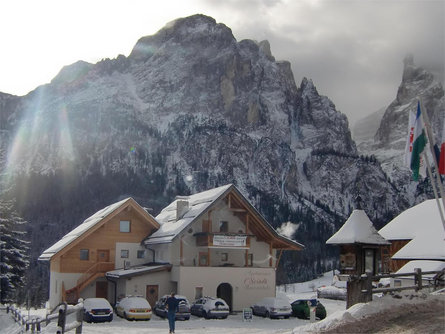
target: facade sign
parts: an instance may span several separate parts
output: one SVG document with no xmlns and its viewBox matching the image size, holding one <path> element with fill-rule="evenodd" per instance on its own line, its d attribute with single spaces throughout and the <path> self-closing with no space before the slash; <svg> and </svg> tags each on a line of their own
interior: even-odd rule
<svg viewBox="0 0 445 334">
<path fill-rule="evenodd" d="M 246 242 L 247 236 L 240 236 L 218 235 L 214 235 L 213 238 L 213 245 L 216 246 L 237 247 L 244 247 L 246 246 Z"/>
<path fill-rule="evenodd" d="M 251 270 L 246 275 L 244 279 L 244 288 L 247 289 L 253 289 L 266 290 L 271 288 L 273 282 L 272 281 L 272 276 L 270 272 Z"/>
</svg>

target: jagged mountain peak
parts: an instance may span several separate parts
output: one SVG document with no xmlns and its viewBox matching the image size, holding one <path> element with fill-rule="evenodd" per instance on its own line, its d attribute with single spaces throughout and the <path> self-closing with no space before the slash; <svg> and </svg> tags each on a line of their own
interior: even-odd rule
<svg viewBox="0 0 445 334">
<path fill-rule="evenodd" d="M 441 89 L 441 84 L 437 81 L 435 81 L 433 74 L 432 74 L 423 68 L 415 65 L 413 55 L 407 55 L 404 60 L 404 66 L 401 84 L 399 86 L 396 99 L 399 104 L 404 104 L 411 101 L 415 98 L 419 98 L 425 90 L 430 90 L 435 88 L 431 86 L 438 87 L 435 89 Z"/>
<path fill-rule="evenodd" d="M 142 37 L 138 41 L 128 57 L 133 60 L 145 60 L 151 57 L 163 44 L 168 42 L 178 47 L 181 46 L 186 48 L 193 47 L 200 47 L 204 48 L 211 47 L 225 47 L 236 41 L 230 28 L 221 23 L 219 24 L 211 17 L 200 14 L 196 14 L 185 18 L 180 18 L 170 22 L 155 34 L 151 36 Z"/>
<path fill-rule="evenodd" d="M 416 113 L 418 102 L 421 101 L 423 106 L 422 112 L 427 113 L 429 118 L 434 137 L 436 141 L 440 138 L 444 124 L 445 112 L 445 104 L 444 91 L 441 83 L 436 80 L 432 74 L 420 66 L 416 65 L 412 55 L 408 55 L 403 62 L 403 72 L 402 79 L 395 98 L 391 104 L 386 108 L 374 137 L 362 143 L 359 147 L 362 154 L 375 155 L 380 161 L 385 172 L 389 175 L 393 182 L 402 186 L 406 186 L 410 181 L 410 172 L 407 166 L 404 158 L 406 142 L 408 131 L 408 121 L 410 112 Z M 422 197 L 414 198 L 414 191 L 410 195 L 410 202 L 418 201 Z"/>
<path fill-rule="evenodd" d="M 314 94 L 318 96 L 319 96 L 319 94 L 312 80 L 305 77 L 303 77 L 303 78 L 300 85 L 300 89 L 303 95 L 308 94 Z"/>
<path fill-rule="evenodd" d="M 69 83 L 74 81 L 78 79 L 82 76 L 86 74 L 94 65 L 84 61 L 80 60 L 72 64 L 64 66 L 59 72 L 52 80 L 51 83 L 57 84 L 62 83 Z"/>
</svg>

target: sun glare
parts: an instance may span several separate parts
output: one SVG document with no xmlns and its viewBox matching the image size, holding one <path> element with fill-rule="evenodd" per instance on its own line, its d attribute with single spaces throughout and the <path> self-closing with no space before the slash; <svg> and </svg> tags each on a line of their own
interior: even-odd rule
<svg viewBox="0 0 445 334">
<path fill-rule="evenodd" d="M 48 112 L 44 115 L 42 110 L 46 110 L 42 105 L 44 99 L 45 89 L 43 88 L 38 91 L 37 96 L 27 110 L 15 135 L 7 155 L 6 176 L 10 175 L 34 172 L 34 166 L 39 166 L 39 170 L 35 172 L 50 173 L 75 160 L 75 156 L 72 141 L 67 108 L 65 105 L 61 105 L 54 116 Z M 57 152 L 54 156 L 52 152 Z"/>
</svg>

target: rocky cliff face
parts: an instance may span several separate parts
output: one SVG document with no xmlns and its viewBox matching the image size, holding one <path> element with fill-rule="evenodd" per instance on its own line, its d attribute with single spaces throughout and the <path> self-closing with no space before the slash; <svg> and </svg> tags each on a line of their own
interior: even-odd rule
<svg viewBox="0 0 445 334">
<path fill-rule="evenodd" d="M 293 238 L 307 245 L 307 252 L 284 255 L 280 277 L 282 281 L 308 277 L 315 272 L 329 268 L 335 260 L 334 251 L 325 247 L 325 242 L 344 221 L 352 210 L 354 199 L 360 193 L 368 214 L 378 226 L 407 206 L 406 201 L 375 160 L 359 155 L 350 133 L 347 119 L 327 97 L 320 96 L 311 80 L 304 79 L 298 89 L 288 62 L 274 60 L 267 40 L 259 43 L 250 40 L 236 41 L 229 28 L 209 17 L 196 15 L 174 21 L 152 36 L 140 38 L 129 57 L 121 56 L 94 64 L 79 62 L 65 67 L 51 83 L 40 87 L 23 97 L 13 97 L 14 103 L 2 102 L 1 116 L 5 123 L 4 132 L 8 140 L 8 152 L 3 175 L 14 183 L 12 194 L 16 196 L 25 218 L 34 223 L 33 240 L 37 254 L 96 210 L 124 196 L 131 196 L 157 214 L 175 195 L 191 193 L 233 182 L 275 227 L 289 220 L 300 226 Z"/>
<path fill-rule="evenodd" d="M 418 100 L 422 101 L 423 106 L 428 115 L 433 133 L 436 142 L 440 141 L 445 120 L 445 100 L 443 87 L 429 72 L 415 65 L 412 56 L 407 56 L 404 61 L 404 68 L 402 80 L 397 92 L 396 98 L 386 109 L 381 120 L 377 131 L 374 137 L 360 144 L 359 149 L 362 154 L 375 155 L 381 163 L 384 170 L 398 186 L 400 188 L 406 187 L 412 189 L 407 193 L 410 204 L 414 204 L 426 198 L 426 194 L 420 195 L 414 191 L 417 184 L 410 181 L 411 177 L 411 173 L 405 164 L 404 159 L 404 154 L 408 130 L 409 111 L 416 113 Z"/>
</svg>

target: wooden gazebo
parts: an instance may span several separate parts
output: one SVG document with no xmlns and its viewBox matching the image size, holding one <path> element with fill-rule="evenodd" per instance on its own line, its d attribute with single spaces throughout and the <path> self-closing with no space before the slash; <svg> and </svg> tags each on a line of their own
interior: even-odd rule
<svg viewBox="0 0 445 334">
<path fill-rule="evenodd" d="M 380 235 L 373 225 L 369 218 L 363 210 L 354 210 L 343 226 L 330 238 L 325 243 L 340 246 L 340 273 L 347 275 L 360 275 L 364 273 L 376 274 L 382 271 L 381 249 L 387 247 L 390 243 Z"/>
</svg>

